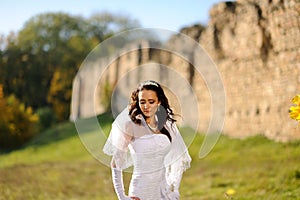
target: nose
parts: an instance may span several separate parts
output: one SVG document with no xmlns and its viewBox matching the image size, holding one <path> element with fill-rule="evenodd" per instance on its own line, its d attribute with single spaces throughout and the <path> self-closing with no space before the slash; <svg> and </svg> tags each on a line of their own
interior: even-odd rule
<svg viewBox="0 0 300 200">
<path fill-rule="evenodd" d="M 146 104 L 145 102 L 144 107 L 146 110 L 149 106 L 149 104 L 147 103 Z"/>
</svg>

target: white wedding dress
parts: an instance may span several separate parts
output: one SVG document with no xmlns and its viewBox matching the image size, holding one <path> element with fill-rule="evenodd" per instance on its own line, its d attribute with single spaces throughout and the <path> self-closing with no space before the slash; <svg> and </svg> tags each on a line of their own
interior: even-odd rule
<svg viewBox="0 0 300 200">
<path fill-rule="evenodd" d="M 178 192 L 182 174 L 190 165 L 191 159 L 181 136 L 175 124 L 167 121 L 165 128 L 169 131 L 172 138 L 172 143 L 166 135 L 153 133 L 146 124 L 143 118 L 141 118 L 143 124 L 139 125 L 132 122 L 128 115 L 128 111 L 126 108 L 117 118 L 114 122 L 108 139 L 103 149 L 106 154 L 113 156 L 116 164 L 116 168 L 123 170 L 133 165 L 133 171 L 128 192 L 128 196 L 134 196 L 138 197 L 142 200 L 170 200 L 179 199 L 179 192 Z"/>
</svg>

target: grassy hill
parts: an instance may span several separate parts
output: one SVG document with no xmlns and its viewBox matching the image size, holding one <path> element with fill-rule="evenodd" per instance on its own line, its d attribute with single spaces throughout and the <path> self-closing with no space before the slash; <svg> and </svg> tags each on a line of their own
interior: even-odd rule
<svg viewBox="0 0 300 200">
<path fill-rule="evenodd" d="M 198 158 L 199 150 L 203 140 L 203 135 L 198 134 L 189 148 L 193 160 L 191 168 L 185 173 L 181 185 L 181 199 L 185 200 L 242 199 L 299 199 L 300 195 L 300 141 L 284 144 L 271 141 L 261 136 L 257 136 L 242 140 L 229 138 L 225 136 L 221 136 L 217 144 L 209 155 L 203 159 Z M 79 138 L 74 123 L 66 122 L 55 126 L 42 133 L 21 149 L 8 153 L 0 155 L 0 199 L 6 200 L 13 199 L 86 199 L 116 199 L 111 182 L 110 169 L 92 156 L 86 149 Z M 107 132 L 110 128 L 111 120 L 106 114 L 99 117 L 103 129 Z M 124 173 L 126 189 L 130 178 L 130 173 Z M 93 126 L 86 131 L 93 133 Z M 183 129 L 182 134 L 188 133 L 188 129 Z"/>
</svg>

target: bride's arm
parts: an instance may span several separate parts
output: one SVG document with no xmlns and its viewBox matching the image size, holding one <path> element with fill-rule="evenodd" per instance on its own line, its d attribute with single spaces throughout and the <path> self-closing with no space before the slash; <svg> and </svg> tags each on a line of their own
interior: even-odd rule
<svg viewBox="0 0 300 200">
<path fill-rule="evenodd" d="M 114 153 L 111 162 L 112 178 L 113 186 L 119 200 L 130 200 L 134 199 L 136 200 L 140 200 L 139 198 L 135 197 L 130 197 L 126 195 L 125 194 L 123 181 L 123 177 L 122 168 L 127 161 L 128 146 L 131 141 L 133 137 L 129 135 L 124 134 L 120 134 L 117 139 L 118 141 L 117 148 Z M 112 130 L 115 131 L 117 130 Z"/>
<path fill-rule="evenodd" d="M 116 168 L 116 164 L 114 160 L 115 159 L 112 159 L 111 164 L 112 174 L 112 178 L 114 189 L 116 193 L 119 200 L 141 200 L 137 197 L 129 197 L 125 195 L 123 180 L 123 176 L 122 171 L 121 169 Z"/>
<path fill-rule="evenodd" d="M 122 170 L 116 168 L 113 158 L 111 163 L 112 175 L 112 179 L 114 188 L 116 193 L 119 200 L 141 200 L 137 197 L 130 197 L 125 195 L 124 188 L 122 172 Z"/>
<path fill-rule="evenodd" d="M 119 142 L 118 147 L 114 153 L 111 162 L 112 178 L 113 186 L 119 200 L 130 200 L 133 199 L 125 195 L 123 180 L 122 167 L 123 165 L 126 161 L 127 153 L 127 149 L 129 144 L 132 139 L 132 137 L 125 134 L 121 134 L 123 135 L 119 135 L 118 142 Z"/>
<path fill-rule="evenodd" d="M 119 200 L 140 199 L 133 197 L 129 197 L 125 195 L 123 181 L 122 170 L 127 168 L 132 165 L 132 160 L 129 154 L 128 150 L 128 146 L 132 140 L 134 136 L 133 137 L 132 122 L 128 116 L 128 112 L 125 108 L 118 116 L 112 125 L 112 129 L 111 130 L 108 138 L 103 148 L 104 153 L 112 157 L 111 165 L 112 175 L 112 179 L 114 188 Z"/>
</svg>

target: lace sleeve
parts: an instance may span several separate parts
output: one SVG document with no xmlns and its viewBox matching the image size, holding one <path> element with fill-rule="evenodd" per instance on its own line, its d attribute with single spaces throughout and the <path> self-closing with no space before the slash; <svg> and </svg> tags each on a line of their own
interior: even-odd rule
<svg viewBox="0 0 300 200">
<path fill-rule="evenodd" d="M 132 166 L 132 161 L 130 153 L 128 149 L 128 145 L 129 145 L 133 137 L 132 135 L 131 124 L 130 118 L 129 118 L 127 113 L 125 109 L 122 113 L 120 113 L 113 123 L 112 126 L 109 136 L 103 148 L 103 152 L 113 158 L 118 169 L 122 170 Z"/>
<path fill-rule="evenodd" d="M 169 188 L 171 191 L 176 193 L 179 195 L 178 191 L 179 189 L 180 184 L 183 172 L 187 170 L 190 166 L 191 158 L 188 152 L 188 150 L 186 146 L 180 133 L 175 124 L 171 124 L 169 129 L 170 133 L 172 136 L 172 144 L 171 149 L 167 156 L 166 157 L 165 161 L 166 173 L 166 178 Z"/>
</svg>

